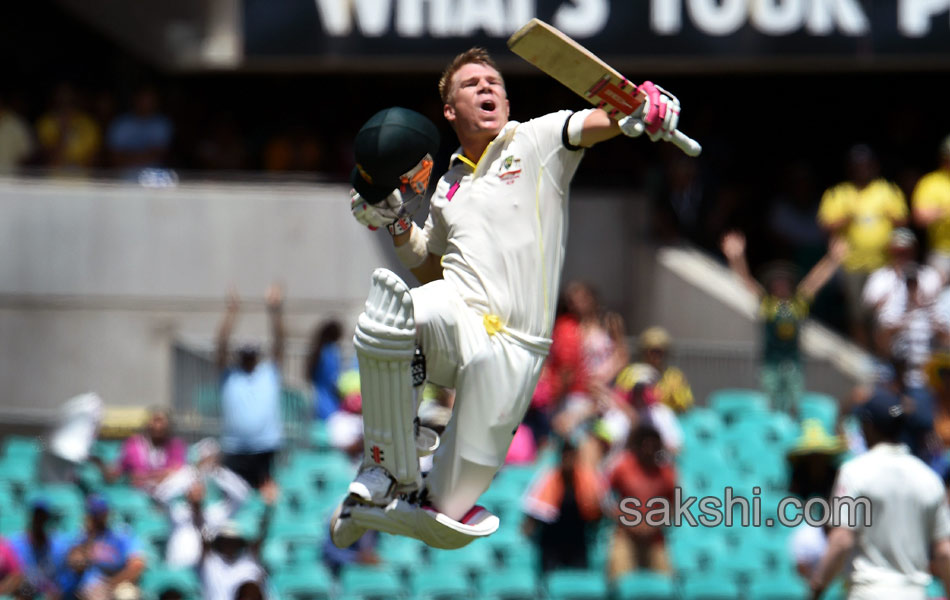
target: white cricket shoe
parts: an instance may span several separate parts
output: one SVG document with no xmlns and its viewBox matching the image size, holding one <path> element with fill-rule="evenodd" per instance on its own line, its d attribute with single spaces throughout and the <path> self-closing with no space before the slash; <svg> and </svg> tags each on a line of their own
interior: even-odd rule
<svg viewBox="0 0 950 600">
<path fill-rule="evenodd" d="M 350 485 L 348 490 L 350 494 L 362 502 L 379 506 L 385 506 L 394 499 L 395 480 L 383 467 L 371 466 L 360 471 Z"/>
<path fill-rule="evenodd" d="M 340 549 L 344 549 L 348 548 L 358 541 L 367 530 L 367 529 L 356 524 L 351 517 L 350 511 L 352 507 L 356 505 L 356 501 L 349 496 L 342 501 L 333 514 L 330 521 L 330 537 L 333 544 Z"/>
</svg>

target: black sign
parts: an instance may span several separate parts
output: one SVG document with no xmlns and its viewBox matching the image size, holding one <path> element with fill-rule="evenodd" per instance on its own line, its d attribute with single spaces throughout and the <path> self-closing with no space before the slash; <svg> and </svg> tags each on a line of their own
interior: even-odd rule
<svg viewBox="0 0 950 600">
<path fill-rule="evenodd" d="M 619 68 L 625 65 L 663 64 L 680 69 L 748 67 L 758 69 L 784 66 L 807 69 L 908 66 L 938 69 L 950 68 L 950 0 L 418 0 L 244 0 L 244 38 L 246 67 L 276 66 L 323 70 L 338 69 L 377 71 L 391 68 L 428 70 L 472 45 L 484 45 L 508 66 L 518 64 L 505 50 L 505 39 L 534 16 L 549 22 Z"/>
</svg>

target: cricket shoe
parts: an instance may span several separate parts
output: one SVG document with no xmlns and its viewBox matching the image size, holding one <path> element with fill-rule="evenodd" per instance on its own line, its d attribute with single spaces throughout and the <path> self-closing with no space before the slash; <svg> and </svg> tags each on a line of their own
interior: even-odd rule
<svg viewBox="0 0 950 600">
<path fill-rule="evenodd" d="M 333 544 L 340 549 L 344 549 L 348 548 L 357 542 L 367 530 L 356 523 L 351 515 L 351 509 L 357 505 L 357 501 L 351 496 L 347 496 L 341 503 L 334 512 L 330 521 L 330 537 Z"/>
<path fill-rule="evenodd" d="M 386 469 L 376 466 L 371 466 L 361 470 L 350 484 L 348 489 L 350 496 L 361 502 L 378 506 L 385 506 L 394 499 L 395 480 Z"/>
</svg>

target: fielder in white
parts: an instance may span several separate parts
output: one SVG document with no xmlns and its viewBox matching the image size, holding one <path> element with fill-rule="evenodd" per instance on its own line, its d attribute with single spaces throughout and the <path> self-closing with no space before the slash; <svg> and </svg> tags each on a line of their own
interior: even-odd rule
<svg viewBox="0 0 950 600">
<path fill-rule="evenodd" d="M 388 227 L 399 259 L 424 285 L 411 289 L 394 273 L 378 268 L 354 337 L 360 363 L 365 431 L 365 462 L 330 524 L 334 544 L 347 548 L 369 528 L 416 538 L 439 548 L 457 548 L 497 530 L 498 518 L 475 504 L 503 463 L 515 431 L 527 409 L 549 345 L 567 238 L 568 188 L 585 148 L 623 133 L 633 137 L 645 131 L 652 140 L 670 140 L 678 122 L 679 101 L 647 81 L 640 88 L 649 98 L 642 109 L 618 125 L 602 110 L 560 111 L 521 123 L 509 120 L 509 103 L 502 77 L 485 50 L 472 49 L 455 58 L 438 82 L 445 113 L 461 144 L 431 199 L 429 217 L 422 229 L 411 222 L 410 205 L 425 189 L 437 142 L 430 139 L 435 128 L 422 116 L 398 107 L 375 115 L 356 138 L 357 162 L 352 209 L 358 221 L 373 228 Z M 441 440 L 415 420 L 417 404 L 412 374 L 420 385 L 421 357 L 413 355 L 421 346 L 427 380 L 456 390 L 455 409 Z M 436 449 L 432 469 L 424 478 L 420 475 L 418 457 Z"/>
</svg>

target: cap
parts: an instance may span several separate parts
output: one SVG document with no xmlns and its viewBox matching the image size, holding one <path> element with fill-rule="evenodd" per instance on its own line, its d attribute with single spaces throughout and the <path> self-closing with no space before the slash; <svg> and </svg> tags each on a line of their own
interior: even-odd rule
<svg viewBox="0 0 950 600">
<path fill-rule="evenodd" d="M 802 424 L 802 432 L 795 444 L 787 453 L 791 456 L 800 456 L 810 454 L 838 454 L 844 449 L 840 436 L 828 434 L 820 419 L 806 419 Z"/>
<path fill-rule="evenodd" d="M 912 230 L 906 227 L 900 227 L 893 229 L 889 239 L 889 245 L 893 248 L 914 248 L 917 243 L 916 237 Z"/>
<path fill-rule="evenodd" d="M 642 349 L 666 349 L 670 346 L 672 339 L 669 333 L 663 327 L 655 326 L 647 329 L 640 334 L 640 345 Z"/>
<path fill-rule="evenodd" d="M 89 514 L 96 515 L 102 515 L 108 513 L 109 509 L 109 505 L 106 499 L 102 495 L 94 494 L 88 497 L 86 503 L 86 509 Z"/>
<path fill-rule="evenodd" d="M 877 388 L 868 401 L 855 408 L 855 415 L 862 421 L 866 421 L 883 434 L 890 435 L 898 433 L 903 425 L 904 419 L 904 410 L 899 396 L 895 393 L 885 389 Z"/>
<path fill-rule="evenodd" d="M 414 111 L 399 107 L 392 107 L 376 113 L 362 126 L 355 138 L 354 147 L 356 165 L 351 176 L 351 183 L 362 198 L 371 203 L 379 202 L 393 191 L 399 184 L 400 177 L 416 167 L 427 154 L 433 156 L 437 154 L 440 141 L 438 129 L 429 119 Z"/>
</svg>

